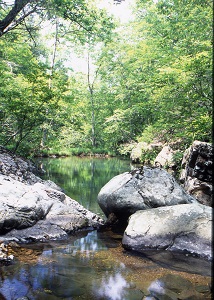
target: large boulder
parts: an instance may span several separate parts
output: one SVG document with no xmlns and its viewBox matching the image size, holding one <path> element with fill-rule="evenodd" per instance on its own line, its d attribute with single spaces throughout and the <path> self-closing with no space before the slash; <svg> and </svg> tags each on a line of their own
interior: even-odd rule
<svg viewBox="0 0 214 300">
<path fill-rule="evenodd" d="M 2 147 L 0 150 L 0 241 L 4 241 L 13 240 L 18 242 L 35 241 L 41 241 L 52 239 L 66 238 L 68 234 L 81 229 L 88 229 L 100 227 L 104 222 L 100 217 L 86 209 L 74 200 L 65 195 L 59 187 L 50 181 L 44 181 L 33 173 L 33 165 L 21 158 L 7 152 Z"/>
<path fill-rule="evenodd" d="M 189 194 L 194 196 L 199 202 L 205 205 L 212 206 L 212 200 L 213 190 L 212 186 L 213 182 L 212 174 L 213 164 L 213 146 L 209 143 L 197 141 L 194 141 L 192 145 L 185 151 L 182 162 L 182 169 L 180 177 L 180 181 L 184 188 Z"/>
<path fill-rule="evenodd" d="M 212 212 L 210 207 L 197 203 L 192 204 L 184 204 L 180 205 L 156 208 L 137 212 L 130 217 L 128 225 L 124 233 L 122 243 L 124 248 L 142 252 L 146 250 L 165 250 L 182 252 L 194 254 L 207 259 L 211 259 L 212 220 Z"/>
<path fill-rule="evenodd" d="M 62 192 L 54 189 L 43 183 L 36 183 L 33 185 L 28 185 L 0 174 L 0 185 L 1 189 L 0 198 L 0 240 L 14 240 L 18 242 L 31 241 L 50 239 L 63 238 L 67 236 L 68 234 L 80 229 L 92 227 L 96 228 L 103 224 L 103 222 L 101 218 L 86 209 L 77 202 L 66 195 Z"/>
<path fill-rule="evenodd" d="M 169 173 L 162 169 L 156 168 L 143 167 L 130 172 L 126 172 L 116 176 L 109 181 L 100 191 L 98 195 L 98 202 L 101 208 L 107 217 L 113 214 L 118 219 L 122 221 L 127 220 L 129 216 L 139 210 L 144 210 L 163 206 L 167 206 L 197 202 L 196 199 L 186 193 L 183 189 Z"/>
</svg>

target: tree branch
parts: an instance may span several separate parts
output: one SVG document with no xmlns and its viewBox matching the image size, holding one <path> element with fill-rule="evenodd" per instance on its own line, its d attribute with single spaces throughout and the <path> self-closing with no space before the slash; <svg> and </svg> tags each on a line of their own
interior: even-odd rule
<svg viewBox="0 0 214 300">
<path fill-rule="evenodd" d="M 0 21 L 0 36 L 1 36 L 6 28 L 14 21 L 16 17 L 19 13 L 30 1 L 31 0 L 16 0 L 13 7 L 12 8 L 4 19 Z"/>
</svg>

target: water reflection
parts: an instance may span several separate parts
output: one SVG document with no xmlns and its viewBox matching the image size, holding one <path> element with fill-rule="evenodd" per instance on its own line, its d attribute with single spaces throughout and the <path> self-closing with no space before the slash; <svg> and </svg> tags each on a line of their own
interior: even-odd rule
<svg viewBox="0 0 214 300">
<path fill-rule="evenodd" d="M 43 250 L 37 260 L 30 261 L 26 261 L 26 263 L 16 262 L 16 264 L 2 268 L 2 274 L 0 284 L 0 300 L 2 296 L 9 300 L 13 300 L 22 297 L 27 297 L 32 300 L 35 299 L 75 299 L 75 297 L 82 297 L 76 299 L 97 299 L 94 297 L 104 297 L 101 299 L 122 299 L 123 290 L 129 285 L 120 273 L 126 267 L 118 261 L 113 264 L 100 263 L 99 258 L 95 261 L 94 255 L 100 251 L 108 251 L 104 241 L 98 239 L 97 231 L 92 231 L 85 236 L 78 238 L 71 237 L 69 244 L 63 244 L 59 242 L 52 243 L 48 245 L 42 245 Z M 112 293 L 109 292 L 113 285 Z M 100 278 L 102 278 L 102 282 L 100 284 Z"/>
<path fill-rule="evenodd" d="M 38 244 L 26 245 L 19 248 L 20 255 L 18 260 L 12 265 L 0 268 L 0 299 L 15 300 L 21 297 L 26 297 L 31 300 L 55 300 L 59 299 L 104 300 L 142 300 L 145 295 L 147 298 L 151 296 L 164 295 L 168 289 L 167 296 L 176 289 L 179 293 L 185 290 L 194 290 L 192 285 L 184 278 L 178 277 L 167 276 L 160 278 L 160 274 L 165 270 L 150 261 L 141 259 L 131 255 L 124 254 L 118 236 L 112 234 L 112 240 L 115 241 L 109 244 L 110 232 L 101 232 L 93 231 L 88 233 L 82 232 L 75 236 L 71 236 L 66 242 L 60 241 L 47 244 Z M 198 282 L 196 275 L 194 275 L 195 280 Z M 207 278 L 206 283 L 210 281 Z"/>
<path fill-rule="evenodd" d="M 51 242 L 47 244 L 23 246 L 19 250 L 18 259 L 14 265 L 0 268 L 0 299 L 13 300 L 22 297 L 32 300 L 55 300 L 59 299 L 104 300 L 131 300 L 154 299 L 159 291 L 155 287 L 154 278 L 158 278 L 164 269 L 165 262 L 161 268 L 155 263 L 141 260 L 134 257 L 123 256 L 123 252 L 116 251 L 121 245 L 117 234 L 113 237 L 111 232 L 93 231 L 88 233 L 84 232 L 72 237 L 65 242 Z M 68 158 L 70 159 L 60 159 L 46 160 L 47 171 L 46 178 L 54 181 L 62 187 L 70 197 L 79 201 L 82 205 L 96 213 L 99 209 L 96 199 L 99 191 L 106 182 L 119 173 L 126 172 L 130 163 L 117 160 L 102 160 L 96 159 L 93 164 L 89 159 Z M 190 276 L 199 283 L 202 277 L 197 277 L 205 267 L 210 270 L 206 262 L 188 258 L 188 271 L 192 270 L 193 265 L 195 274 Z M 162 254 L 156 254 L 149 257 L 154 261 L 167 261 L 167 265 L 177 262 L 178 258 L 169 256 L 165 257 L 166 251 Z M 175 278 L 165 278 L 165 286 L 170 282 L 175 282 Z M 210 282 L 210 278 L 205 278 L 202 284 Z M 184 281 L 179 286 L 184 290 Z M 167 286 L 169 290 L 173 288 Z M 208 276 L 206 271 L 204 275 Z"/>
<path fill-rule="evenodd" d="M 83 254 L 88 257 L 90 257 L 90 255 L 99 250 L 107 250 L 107 248 L 106 246 L 102 244 L 102 242 L 98 240 L 97 231 L 95 230 L 96 231 L 89 232 L 86 237 L 83 237 L 75 241 L 73 246 L 69 245 L 66 246 L 66 252 L 75 255 L 79 252 Z"/>
<path fill-rule="evenodd" d="M 97 202 L 97 196 L 100 190 L 110 179 L 119 174 L 131 170 L 130 162 L 126 160 L 122 160 L 117 158 L 89 158 L 69 157 L 66 158 L 53 158 L 55 159 L 46 158 L 37 160 L 36 164 L 41 166 L 45 171 L 43 178 L 51 180 L 63 188 L 67 195 L 76 200 L 82 205 L 86 208 L 95 213 L 103 217 L 104 216 Z"/>
<path fill-rule="evenodd" d="M 122 275 L 119 273 L 114 274 L 116 275 L 106 275 L 102 280 L 100 288 L 97 291 L 97 296 L 107 299 L 116 300 L 121 300 L 126 299 L 127 295 L 127 291 L 124 289 L 129 287 L 129 285 Z"/>
<path fill-rule="evenodd" d="M 159 295 L 163 296 L 166 295 L 166 290 L 164 284 L 164 282 L 160 280 L 155 280 L 157 281 L 152 282 L 148 289 L 152 296 L 154 295 L 157 296 L 161 296 Z"/>
</svg>

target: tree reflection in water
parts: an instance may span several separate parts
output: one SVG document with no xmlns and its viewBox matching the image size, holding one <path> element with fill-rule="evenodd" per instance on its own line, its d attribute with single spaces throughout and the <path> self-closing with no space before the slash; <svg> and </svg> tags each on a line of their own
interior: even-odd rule
<svg viewBox="0 0 214 300">
<path fill-rule="evenodd" d="M 77 201 L 87 209 L 99 215 L 103 218 L 104 214 L 97 203 L 97 196 L 101 188 L 111 179 L 115 176 L 124 172 L 130 171 L 131 167 L 129 161 L 116 158 L 91 158 L 87 157 L 83 158 L 75 157 L 66 157 L 68 158 L 40 159 L 36 162 L 39 168 L 42 168 L 45 172 L 43 179 L 48 180 L 52 180 L 62 188 L 68 196 Z"/>
</svg>

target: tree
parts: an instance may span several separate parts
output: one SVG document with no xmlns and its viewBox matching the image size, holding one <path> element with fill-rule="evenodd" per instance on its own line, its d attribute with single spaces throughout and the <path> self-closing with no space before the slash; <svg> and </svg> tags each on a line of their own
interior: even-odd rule
<svg viewBox="0 0 214 300">
<path fill-rule="evenodd" d="M 150 79 L 148 83 L 153 84 L 153 88 L 151 100 L 159 113 L 154 125 L 156 132 L 161 130 L 164 138 L 167 141 L 180 138 L 186 139 L 187 144 L 191 143 L 194 139 L 207 140 L 211 140 L 211 117 L 212 113 L 211 104 L 211 79 L 212 75 L 211 58 L 211 41 L 212 31 L 211 16 L 212 6 L 210 1 L 177 1 L 159 1 L 155 3 L 151 1 L 144 2 L 139 0 L 138 13 L 140 22 L 139 26 L 140 34 L 144 33 L 144 37 L 146 44 L 155 60 L 153 60 L 153 68 L 154 72 L 150 73 Z"/>
<path fill-rule="evenodd" d="M 101 68 L 102 78 L 106 87 L 105 99 L 112 99 L 111 105 L 112 113 L 106 118 L 105 131 L 109 141 L 114 141 L 115 145 L 128 142 L 132 140 L 136 141 L 145 140 L 150 142 L 154 140 L 160 140 L 164 142 L 173 142 L 181 139 L 184 147 L 188 146 L 196 138 L 204 141 L 211 141 L 212 107 L 211 98 L 211 81 L 212 75 L 211 56 L 212 24 L 211 20 L 212 8 L 210 1 L 160 1 L 138 1 L 138 6 L 136 10 L 137 18 L 131 23 L 129 28 L 122 30 L 118 38 L 105 51 L 103 55 L 106 59 Z"/>
<path fill-rule="evenodd" d="M 0 95 L 1 125 L 1 130 L 0 137 L 2 145 L 6 146 L 15 152 L 25 140 L 25 146 L 28 145 L 28 149 L 33 148 L 32 142 L 38 139 L 37 129 L 44 121 L 47 109 L 50 111 L 55 107 L 55 101 L 53 95 L 48 86 L 48 76 L 46 72 L 47 66 L 40 62 L 33 52 L 31 46 L 25 43 L 23 37 L 16 39 L 13 36 L 13 44 L 10 43 L 11 35 L 6 44 L 3 40 L 0 41 L 1 49 L 0 71 L 1 75 L 0 81 L 1 87 Z M 31 141 L 29 144 L 29 137 L 29 136 Z"/>
<path fill-rule="evenodd" d="M 108 25 L 112 26 L 111 18 L 107 16 L 104 10 L 97 9 L 93 2 L 82 0 L 75 1 L 59 0 L 50 0 L 46 1 L 42 0 L 15 0 L 12 6 L 7 4 L 3 0 L 0 4 L 0 37 L 5 34 L 17 27 L 23 26 L 29 31 L 28 25 L 26 21 L 28 16 L 36 14 L 40 16 L 40 19 L 44 18 L 46 20 L 53 20 L 57 17 L 70 21 L 76 25 L 76 29 L 71 27 L 70 30 L 74 30 L 78 29 L 81 33 L 85 31 L 92 34 L 98 33 L 102 36 L 102 32 L 107 32 Z"/>
<path fill-rule="evenodd" d="M 137 1 L 136 19 L 125 26 L 118 28 L 112 35 L 113 24 L 103 11 L 97 11 L 93 2 L 80 0 L 76 2 L 63 0 L 52 0 L 40 5 L 42 16 L 48 16 L 57 29 L 49 39 L 55 37 L 54 50 L 52 55 L 46 50 L 42 49 L 36 32 L 29 37 L 30 32 L 20 35 L 14 29 L 0 38 L 0 73 L 1 89 L 0 96 L 1 106 L 0 117 L 3 130 L 0 134 L 1 140 L 12 148 L 30 145 L 31 149 L 41 142 L 42 131 L 46 133 L 43 147 L 57 149 L 80 147 L 91 148 L 95 146 L 100 148 L 117 149 L 123 144 L 141 141 L 151 142 L 155 140 L 169 143 L 181 140 L 184 148 L 194 140 L 211 141 L 212 104 L 211 89 L 212 68 L 211 63 L 211 38 L 212 34 L 211 13 L 211 5 L 210 1 L 158 0 Z M 77 74 L 66 67 L 64 54 L 60 56 L 59 49 L 69 45 L 77 45 L 78 52 L 81 47 L 88 50 L 88 74 Z M 33 28 L 36 19 L 33 13 L 26 24 L 29 28 Z M 91 61 L 93 61 L 94 73 L 92 71 Z M 21 28 L 23 23 L 16 27 Z M 26 126 L 32 124 L 32 128 Z"/>
<path fill-rule="evenodd" d="M 32 151 L 32 148 L 39 148 L 38 140 L 43 147 L 45 147 L 45 142 L 51 141 L 51 137 L 55 136 L 53 128 L 59 130 L 63 127 L 62 121 L 57 117 L 61 114 L 61 110 L 66 102 L 66 94 L 68 77 L 64 76 L 67 72 L 57 57 L 58 45 L 63 42 L 76 41 L 84 43 L 89 35 L 91 39 L 103 39 L 109 36 L 113 24 L 110 18 L 102 10 L 98 10 L 93 2 L 81 0 L 73 2 L 64 0 L 36 1 L 30 1 L 15 1 L 11 7 L 2 2 L 0 4 L 0 18 L 1 38 L 0 43 L 2 47 L 0 52 L 1 66 L 1 77 L 2 87 L 0 95 L 0 100 L 1 120 L 2 130 L 0 134 L 1 143 L 7 146 L 15 152 L 19 148 L 27 147 L 26 152 Z M 47 58 L 51 56 L 46 50 L 42 49 L 39 40 L 39 31 L 32 31 L 36 23 L 41 20 L 41 16 L 56 24 L 55 39 L 53 54 L 50 65 Z M 16 29 L 26 28 L 28 30 L 22 32 L 22 35 L 17 35 Z M 31 136 L 31 142 L 29 142 L 28 136 Z M 7 80 L 10 80 L 10 85 L 7 84 Z"/>
<path fill-rule="evenodd" d="M 38 1 L 34 1 L 34 6 L 30 7 L 28 7 L 32 1 L 28 0 L 15 0 L 15 1 L 12 7 L 9 11 L 6 9 L 7 13 L 0 22 L 0 36 L 1 36 L 17 26 L 22 23 L 25 18 L 31 14 L 36 11 L 37 4 L 36 2 Z M 7 5 L 3 2 L 0 3 L 0 9 L 7 8 Z M 0 16 L 2 15 L 1 13 Z"/>
</svg>

